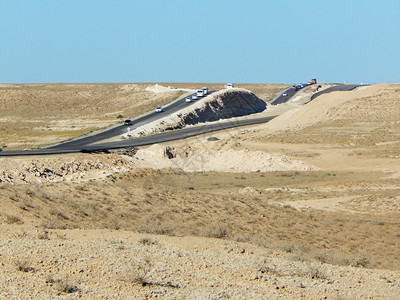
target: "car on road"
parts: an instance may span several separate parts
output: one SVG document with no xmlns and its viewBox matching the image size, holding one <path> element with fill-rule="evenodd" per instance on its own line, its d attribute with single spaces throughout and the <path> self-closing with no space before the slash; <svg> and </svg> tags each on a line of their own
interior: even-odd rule
<svg viewBox="0 0 400 300">
<path fill-rule="evenodd" d="M 158 106 L 157 108 L 156 106 L 155 112 L 158 113 L 162 112 L 163 110 L 164 109 L 160 106 Z"/>
<path fill-rule="evenodd" d="M 232 83 L 228 83 L 225 85 L 225 89 L 232 89 L 234 86 L 234 84 Z"/>
<path fill-rule="evenodd" d="M 192 102 L 192 99 L 189 97 L 188 96 L 185 100 L 186 103 L 188 103 Z"/>
<path fill-rule="evenodd" d="M 198 98 L 196 94 L 192 95 L 192 100 L 197 100 Z"/>
<path fill-rule="evenodd" d="M 196 94 L 197 94 L 198 97 L 200 97 L 204 96 L 204 94 L 203 90 L 198 90 Z"/>
<path fill-rule="evenodd" d="M 203 95 L 207 95 L 208 93 L 208 88 L 207 87 L 203 87 L 202 89 L 203 91 Z"/>
<path fill-rule="evenodd" d="M 282 96 L 285 97 L 287 96 L 287 93 L 283 93 Z"/>
<path fill-rule="evenodd" d="M 303 88 L 305 86 L 302 84 L 298 84 L 294 86 L 294 89 L 297 91 Z"/>
<path fill-rule="evenodd" d="M 129 119 L 128 119 L 124 121 L 124 125 L 126 126 L 129 126 L 133 125 L 133 121 Z"/>
</svg>

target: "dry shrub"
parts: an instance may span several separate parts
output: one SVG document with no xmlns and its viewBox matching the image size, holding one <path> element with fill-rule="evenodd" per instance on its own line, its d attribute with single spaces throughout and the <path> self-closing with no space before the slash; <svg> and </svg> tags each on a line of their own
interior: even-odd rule
<svg viewBox="0 0 400 300">
<path fill-rule="evenodd" d="M 41 223 L 41 227 L 45 229 L 66 229 L 70 227 L 73 228 L 73 226 L 68 226 L 62 221 L 54 219 L 50 219 L 52 220 L 46 220 Z"/>
<path fill-rule="evenodd" d="M 264 264 L 259 268 L 261 269 L 257 270 L 263 274 L 267 274 L 272 275 L 282 276 L 282 275 L 279 270 L 275 267 L 270 267 L 266 265 L 266 262 L 264 262 Z"/>
<path fill-rule="evenodd" d="M 51 285 L 55 284 L 54 285 L 57 290 L 64 293 L 73 293 L 79 291 L 79 288 L 65 279 L 55 279 L 50 275 L 48 275 L 45 282 Z"/>
<path fill-rule="evenodd" d="M 234 240 L 238 242 L 249 242 L 249 238 L 248 235 L 242 233 L 238 233 L 236 234 L 231 238 Z"/>
<path fill-rule="evenodd" d="M 36 270 L 33 267 L 32 268 L 29 261 L 21 260 L 15 260 L 14 263 L 15 267 L 18 271 L 25 272 L 33 272 Z"/>
<path fill-rule="evenodd" d="M 365 253 L 361 253 L 356 255 L 347 255 L 342 253 L 336 252 L 332 253 L 331 251 L 325 251 L 323 252 L 318 252 L 314 254 L 314 258 L 323 263 L 327 263 L 328 264 L 346 266 L 361 267 L 365 268 L 369 266 L 371 264 L 369 256 Z"/>
<path fill-rule="evenodd" d="M 44 240 L 44 239 L 48 240 L 50 239 L 48 234 L 48 230 L 47 232 L 46 230 L 38 234 L 38 239 L 40 239 Z"/>
<path fill-rule="evenodd" d="M 227 237 L 229 232 L 227 227 L 225 224 L 217 223 L 218 224 L 212 223 L 214 224 L 210 224 L 205 227 L 201 228 L 199 231 L 199 235 L 201 236 L 215 238 L 223 238 Z"/>
<path fill-rule="evenodd" d="M 141 223 L 137 229 L 140 233 L 159 234 L 164 235 L 168 235 L 172 236 L 176 235 L 176 227 L 173 225 L 167 222 L 165 222 L 154 217 L 150 217 L 148 218 L 147 218 Z"/>
<path fill-rule="evenodd" d="M 310 268 L 306 273 L 306 275 L 312 279 L 324 279 L 322 280 L 328 279 L 324 271 L 317 267 L 310 267 Z"/>
<path fill-rule="evenodd" d="M 367 254 L 363 253 L 358 255 L 357 255 L 353 261 L 353 262 L 352 266 L 356 267 L 360 267 L 367 268 L 370 264 L 370 260 Z"/>
<path fill-rule="evenodd" d="M 158 241 L 154 239 L 150 238 L 143 238 L 139 240 L 139 243 L 145 245 L 157 245 L 158 243 Z"/>
<path fill-rule="evenodd" d="M 15 224 L 20 225 L 24 223 L 20 218 L 12 215 L 6 215 L 6 223 L 9 224 Z"/>
<path fill-rule="evenodd" d="M 63 220 L 69 220 L 69 217 L 67 216 L 66 215 L 55 208 L 53 208 L 50 210 L 50 214 L 55 216 Z"/>
<path fill-rule="evenodd" d="M 291 245 L 283 245 L 281 248 L 282 250 L 288 253 L 294 253 L 295 251 L 295 247 Z"/>
<path fill-rule="evenodd" d="M 15 238 L 22 239 L 27 238 L 28 236 L 28 234 L 24 231 L 20 233 L 16 233 L 13 235 Z"/>
<path fill-rule="evenodd" d="M 130 266 L 130 267 L 120 279 L 120 280 L 136 284 L 139 284 L 143 286 L 149 285 L 153 284 L 149 281 L 148 275 L 152 269 L 153 265 L 150 259 L 146 258 L 141 261 L 137 263 Z"/>
<path fill-rule="evenodd" d="M 256 234 L 255 236 L 251 238 L 251 243 L 256 245 L 260 247 L 267 248 L 271 245 L 271 243 L 264 235 L 260 234 Z"/>
<path fill-rule="evenodd" d="M 59 291 L 65 293 L 73 293 L 78 291 L 79 290 L 78 287 L 72 284 L 66 280 L 62 279 L 60 279 L 55 281 L 55 288 Z"/>
</svg>

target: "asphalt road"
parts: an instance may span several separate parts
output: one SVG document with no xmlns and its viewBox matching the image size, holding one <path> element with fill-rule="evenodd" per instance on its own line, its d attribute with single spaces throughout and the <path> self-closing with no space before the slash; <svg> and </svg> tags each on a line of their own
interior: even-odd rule
<svg viewBox="0 0 400 300">
<path fill-rule="evenodd" d="M 278 97 L 272 101 L 271 102 L 272 105 L 276 105 L 287 102 L 292 97 L 299 91 L 297 90 L 296 90 L 292 87 L 285 91 Z M 283 95 L 287 94 L 286 95 L 286 96 Z"/>
<path fill-rule="evenodd" d="M 339 85 L 331 87 L 316 93 L 311 96 L 311 100 L 310 101 L 323 94 L 332 92 L 337 91 L 350 91 L 361 85 L 357 85 L 343 84 L 344 85 Z"/>
<path fill-rule="evenodd" d="M 190 105 L 197 100 L 193 100 L 190 104 L 185 102 L 186 97 L 191 97 L 194 93 L 187 96 L 183 97 L 167 106 L 163 107 L 163 111 L 159 113 L 154 111 L 138 118 L 132 119 L 133 125 L 128 126 L 120 125 L 110 129 L 97 134 L 95 134 L 63 143 L 47 148 L 49 149 L 72 149 L 81 148 L 87 145 L 121 135 L 130 131 L 147 123 L 154 121 L 163 117 L 167 114 L 172 114 Z M 210 95 L 213 92 L 209 92 Z"/>
<path fill-rule="evenodd" d="M 121 125 L 104 132 L 91 136 L 86 137 L 44 149 L 40 149 L 19 151 L 6 151 L 0 152 L 0 156 L 44 155 L 51 154 L 57 154 L 83 152 L 93 152 L 114 149 L 147 145 L 181 139 L 206 133 L 235 127 L 244 126 L 268 122 L 277 116 L 239 120 L 234 120 L 222 123 L 217 122 L 210 124 L 200 126 L 196 126 L 162 133 L 139 138 L 115 142 L 92 145 L 89 144 L 96 142 L 127 132 L 127 126 Z M 134 120 L 136 126 L 140 126 L 140 122 L 150 122 L 160 118 L 166 113 L 173 113 L 191 104 L 185 102 L 186 96 L 165 108 L 164 112 L 160 113 L 152 113 Z M 359 85 L 341 85 L 329 88 L 312 96 L 311 100 L 324 93 L 335 91 L 350 91 Z M 286 102 L 298 91 L 291 88 L 286 91 L 287 96 L 280 96 L 270 103 L 276 104 Z"/>
<path fill-rule="evenodd" d="M 34 155 L 61 154 L 65 153 L 88 152 L 92 152 L 122 148 L 133 147 L 147 145 L 181 139 L 230 128 L 268 122 L 277 116 L 273 116 L 271 117 L 267 117 L 243 120 L 233 120 L 229 122 L 209 124 L 200 126 L 196 126 L 162 133 L 123 141 L 92 145 L 87 145 L 82 147 L 70 148 L 50 148 L 19 151 L 4 151 L 0 153 L 0 156 Z"/>
</svg>

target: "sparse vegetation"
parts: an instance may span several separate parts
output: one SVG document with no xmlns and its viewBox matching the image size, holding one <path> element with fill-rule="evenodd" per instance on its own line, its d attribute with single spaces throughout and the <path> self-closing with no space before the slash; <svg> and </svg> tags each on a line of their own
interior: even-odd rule
<svg viewBox="0 0 400 300">
<path fill-rule="evenodd" d="M 299 211 L 293 208 L 290 203 L 301 200 L 305 197 L 310 200 L 342 197 L 346 193 L 352 192 L 352 197 L 363 197 L 367 193 L 374 196 L 375 202 L 392 196 L 392 191 L 383 192 L 358 189 L 358 182 L 368 185 L 370 181 L 383 187 L 395 183 L 384 179 L 376 181 L 380 174 L 370 174 L 337 172 L 337 176 L 332 177 L 330 172 L 313 172 L 301 173 L 291 177 L 289 172 L 285 172 L 283 177 L 278 173 L 265 173 L 263 178 L 256 173 L 248 174 L 244 180 L 240 174 L 201 173 L 188 175 L 179 171 L 169 170 L 167 171 L 133 171 L 118 175 L 102 183 L 91 181 L 76 184 L 57 183 L 57 190 L 51 185 L 31 185 L 32 196 L 26 195 L 24 185 L 15 185 L 12 190 L 6 190 L 8 196 L 20 199 L 20 203 L 30 201 L 30 209 L 23 212 L 25 217 L 33 217 L 42 224 L 43 232 L 39 233 L 38 238 L 46 238 L 44 232 L 53 229 L 78 228 L 109 228 L 153 234 L 178 235 L 193 235 L 234 240 L 242 242 L 251 242 L 262 247 L 271 248 L 277 247 L 303 261 L 315 259 L 329 264 L 390 268 L 395 268 L 400 265 L 400 253 L 396 243 L 399 239 L 397 221 L 391 216 L 348 215 L 338 212 L 331 212 L 312 210 Z M 239 182 L 243 182 L 245 187 L 251 187 L 259 193 L 257 197 L 250 193 L 234 193 L 239 189 L 234 186 Z M 312 188 L 327 183 L 339 186 L 346 184 L 346 189 L 319 191 Z M 368 248 L 368 261 L 355 262 L 355 258 L 364 248 L 365 244 L 377 245 Z M 160 182 L 165 186 L 151 189 L 142 189 L 150 178 L 155 182 Z M 7 223 L 22 224 L 24 219 L 7 216 L 2 219 Z M 382 248 L 377 246 L 387 238 L 395 243 Z M 52 200 L 50 206 L 43 206 L 42 195 Z M 266 182 L 272 188 L 262 189 Z M 220 184 L 210 188 L 209 182 Z M 387 259 L 380 259 L 383 250 Z M 281 205 L 277 204 L 282 201 L 291 201 Z M 195 187 L 195 193 L 187 187 Z M 173 188 L 168 188 L 168 184 L 173 184 Z M 365 237 L 364 232 L 371 233 Z"/>
</svg>

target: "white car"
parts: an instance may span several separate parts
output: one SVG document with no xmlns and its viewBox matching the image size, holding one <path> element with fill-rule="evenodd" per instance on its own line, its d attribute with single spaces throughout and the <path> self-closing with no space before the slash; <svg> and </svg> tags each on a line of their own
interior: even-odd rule
<svg viewBox="0 0 400 300">
<path fill-rule="evenodd" d="M 156 107 L 155 112 L 158 113 L 163 111 L 163 109 L 160 105 L 159 107 Z"/>
<path fill-rule="evenodd" d="M 232 83 L 227 83 L 225 86 L 226 89 L 232 89 L 234 86 L 234 84 Z"/>
<path fill-rule="evenodd" d="M 285 97 L 287 96 L 287 93 L 283 93 L 282 96 Z"/>
<path fill-rule="evenodd" d="M 196 94 L 192 95 L 192 100 L 197 100 L 198 98 Z"/>
<path fill-rule="evenodd" d="M 208 88 L 207 87 L 203 87 L 202 89 L 203 91 L 203 95 L 207 95 L 208 93 Z"/>
<path fill-rule="evenodd" d="M 200 97 L 204 96 L 204 94 L 203 90 L 198 90 L 197 92 L 197 96 Z"/>
<path fill-rule="evenodd" d="M 188 96 L 185 100 L 186 103 L 188 103 L 192 102 L 192 99 L 189 97 Z"/>
</svg>

